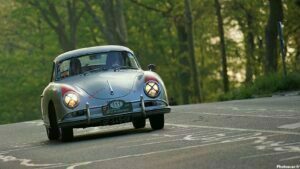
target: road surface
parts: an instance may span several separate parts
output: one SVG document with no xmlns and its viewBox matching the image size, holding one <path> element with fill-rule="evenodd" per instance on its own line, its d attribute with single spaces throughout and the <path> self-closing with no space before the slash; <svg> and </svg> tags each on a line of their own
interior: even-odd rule
<svg viewBox="0 0 300 169">
<path fill-rule="evenodd" d="M 62 143 L 58 141 L 48 141 L 42 121 L 31 121 L 4 125 L 0 125 L 0 169 L 36 168 L 47 169 L 58 169 L 65 168 L 69 169 L 80 168 L 127 169 L 195 169 L 200 168 L 207 169 L 224 168 L 228 169 L 269 168 L 300 167 L 300 96 L 279 96 L 275 97 L 212 103 L 178 106 L 172 107 L 172 112 L 166 115 L 166 122 L 164 130 L 152 131 L 148 123 L 145 129 L 134 130 L 131 123 L 119 125 L 75 130 L 75 138 L 73 142 L 67 143 Z"/>
</svg>

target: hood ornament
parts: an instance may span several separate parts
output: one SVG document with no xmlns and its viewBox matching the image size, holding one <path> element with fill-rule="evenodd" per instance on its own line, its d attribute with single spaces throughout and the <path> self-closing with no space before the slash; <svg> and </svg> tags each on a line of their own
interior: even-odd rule
<svg viewBox="0 0 300 169">
<path fill-rule="evenodd" d="M 108 80 L 107 81 L 110 91 L 110 94 L 113 95 L 114 95 L 114 92 L 112 87 Z"/>
</svg>

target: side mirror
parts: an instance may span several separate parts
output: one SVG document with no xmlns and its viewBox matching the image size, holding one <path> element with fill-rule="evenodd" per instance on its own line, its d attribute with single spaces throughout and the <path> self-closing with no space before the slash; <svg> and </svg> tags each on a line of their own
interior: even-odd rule
<svg viewBox="0 0 300 169">
<path fill-rule="evenodd" d="M 148 67 L 149 70 L 151 71 L 155 71 L 156 67 L 157 66 L 153 64 L 149 64 Z"/>
</svg>

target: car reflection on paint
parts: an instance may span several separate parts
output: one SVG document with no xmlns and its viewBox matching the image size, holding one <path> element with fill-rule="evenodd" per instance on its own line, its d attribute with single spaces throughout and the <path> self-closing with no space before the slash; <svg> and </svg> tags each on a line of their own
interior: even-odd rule
<svg viewBox="0 0 300 169">
<path fill-rule="evenodd" d="M 155 65 L 149 65 L 149 71 L 143 71 L 140 66 L 133 52 L 126 47 L 120 46 L 98 46 L 69 51 L 58 56 L 54 59 L 51 81 L 44 90 L 41 96 L 41 107 L 43 119 L 49 140 L 54 140 L 71 141 L 73 138 L 73 128 L 82 128 L 96 126 L 111 125 L 132 122 L 134 128 L 144 128 L 147 117 L 153 130 L 164 128 L 164 114 L 170 112 L 165 85 L 159 75 L 154 72 Z"/>
</svg>

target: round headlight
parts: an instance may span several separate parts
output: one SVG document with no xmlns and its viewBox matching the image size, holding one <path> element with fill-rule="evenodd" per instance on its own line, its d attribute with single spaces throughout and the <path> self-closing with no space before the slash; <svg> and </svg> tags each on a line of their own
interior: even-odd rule
<svg viewBox="0 0 300 169">
<path fill-rule="evenodd" d="M 158 96 L 160 91 L 158 83 L 154 81 L 150 81 L 148 82 L 147 82 L 144 88 L 144 91 L 146 95 L 152 98 L 154 98 Z"/>
<path fill-rule="evenodd" d="M 72 109 L 76 107 L 79 103 L 79 98 L 78 94 L 77 94 L 73 92 L 69 92 L 65 94 L 63 99 L 65 104 L 67 107 Z"/>
</svg>

